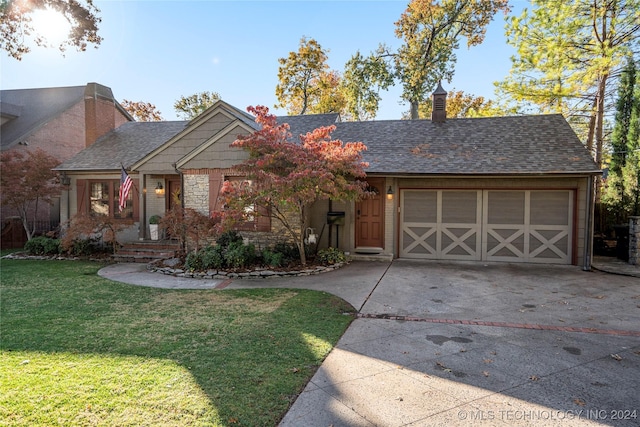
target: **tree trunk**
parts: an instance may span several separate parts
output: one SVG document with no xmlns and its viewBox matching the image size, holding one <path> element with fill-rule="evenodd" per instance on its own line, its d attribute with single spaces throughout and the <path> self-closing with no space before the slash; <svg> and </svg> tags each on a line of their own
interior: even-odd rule
<svg viewBox="0 0 640 427">
<path fill-rule="evenodd" d="M 588 134 L 586 144 L 588 151 L 593 155 L 594 138 L 596 121 L 597 109 L 597 103 L 598 99 L 597 96 L 594 99 L 592 107 L 590 114 Z"/>
<path fill-rule="evenodd" d="M 28 223 L 28 206 L 23 205 L 19 207 L 18 206 L 17 210 L 28 241 L 32 239 L 34 233 L 31 230 Z"/>
<path fill-rule="evenodd" d="M 415 101 L 411 101 L 410 106 L 410 116 L 411 120 L 415 120 L 419 119 L 419 113 L 418 111 L 419 103 Z"/>
<path fill-rule="evenodd" d="M 299 252 L 301 264 L 304 266 L 306 265 L 306 255 L 304 239 L 305 235 L 306 225 L 306 207 L 301 205 L 300 210 L 300 214 L 299 221 L 300 227 L 297 245 Z"/>
<path fill-rule="evenodd" d="M 603 151 L 604 139 L 603 135 L 604 121 L 604 116 L 606 84 L 608 78 L 608 74 L 603 74 L 600 78 L 598 84 L 598 90 L 596 98 L 597 102 L 596 113 L 595 140 L 595 161 L 599 169 L 602 169 Z M 601 176 L 597 176 L 596 181 L 595 202 L 598 203 L 600 202 L 602 186 L 602 181 Z"/>
<path fill-rule="evenodd" d="M 26 216 L 23 216 L 21 219 L 23 227 L 25 231 L 28 242 L 29 241 L 32 239 L 33 235 L 28 224 L 28 221 Z"/>
</svg>

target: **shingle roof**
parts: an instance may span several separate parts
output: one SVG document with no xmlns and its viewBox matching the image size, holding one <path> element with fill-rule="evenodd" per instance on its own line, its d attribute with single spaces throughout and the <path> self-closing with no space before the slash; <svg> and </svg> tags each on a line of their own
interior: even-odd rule
<svg viewBox="0 0 640 427">
<path fill-rule="evenodd" d="M 119 169 L 121 163 L 127 168 L 139 161 L 154 150 L 185 129 L 190 121 L 159 121 L 157 122 L 129 122 L 124 124 L 100 138 L 96 142 L 56 168 L 56 170 L 74 170 L 78 171 Z M 335 114 L 321 114 L 319 115 L 297 116 L 287 116 L 281 122 L 287 121 L 290 125 L 293 137 L 321 126 L 325 126 L 334 123 L 339 115 Z M 255 121 L 250 123 L 255 127 Z M 239 119 L 245 119 L 242 115 Z"/>
<path fill-rule="evenodd" d="M 167 141 L 186 127 L 189 121 L 159 121 L 157 122 L 127 122 L 100 138 L 96 142 L 56 168 L 56 170 L 108 170 L 119 169 L 122 164 L 127 168 Z"/>
<path fill-rule="evenodd" d="M 449 119 L 443 123 L 435 123 L 429 120 L 406 120 L 351 122 L 336 122 L 337 114 L 277 117 L 279 123 L 288 122 L 293 139 L 318 127 L 336 124 L 336 130 L 332 136 L 345 142 L 360 141 L 369 147 L 363 154 L 369 165 L 366 173 L 393 175 L 431 174 L 486 175 L 598 173 L 598 168 L 565 119 L 560 115 L 522 116 L 464 119 Z M 122 162 L 126 168 L 135 163 L 186 128 L 188 121 L 174 122 L 129 122 L 100 138 L 97 142 L 57 168 L 61 170 L 101 170 L 118 169 Z"/>
<path fill-rule="evenodd" d="M 562 115 L 539 115 L 504 117 L 449 119 L 442 123 L 435 123 L 429 120 L 405 120 L 338 123 L 332 136 L 345 142 L 362 141 L 369 149 L 362 156 L 370 163 L 366 173 L 395 174 L 469 174 L 473 175 L 502 174 L 540 174 L 595 173 L 600 172 L 595 163 Z"/>
<path fill-rule="evenodd" d="M 33 131 L 70 107 L 83 100 L 84 91 L 86 86 L 76 86 L 72 87 L 65 87 L 30 89 L 0 90 L 0 109 L 3 115 L 14 118 L 2 125 L 0 135 L 0 145 L 2 150 L 8 149 L 19 142 Z"/>
<path fill-rule="evenodd" d="M 299 136 L 320 127 L 336 124 L 339 116 L 339 113 L 329 113 L 325 114 L 304 115 L 298 116 L 281 116 L 277 117 L 278 123 L 288 123 L 290 127 L 290 132 L 293 139 L 297 141 Z"/>
</svg>

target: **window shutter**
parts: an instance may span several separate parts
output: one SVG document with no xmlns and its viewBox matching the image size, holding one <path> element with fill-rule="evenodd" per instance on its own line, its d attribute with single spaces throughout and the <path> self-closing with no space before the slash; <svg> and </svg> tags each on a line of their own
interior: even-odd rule
<svg viewBox="0 0 640 427">
<path fill-rule="evenodd" d="M 211 214 L 221 209 L 219 205 L 218 199 L 221 187 L 222 177 L 221 171 L 218 170 L 209 172 L 209 213 Z"/>
<path fill-rule="evenodd" d="M 88 180 L 81 180 L 76 180 L 77 192 L 77 213 L 88 213 L 88 198 L 87 194 Z"/>
<path fill-rule="evenodd" d="M 269 208 L 261 207 L 258 210 L 258 214 L 256 223 L 256 227 L 257 231 L 267 232 L 271 232 L 271 220 Z"/>
</svg>

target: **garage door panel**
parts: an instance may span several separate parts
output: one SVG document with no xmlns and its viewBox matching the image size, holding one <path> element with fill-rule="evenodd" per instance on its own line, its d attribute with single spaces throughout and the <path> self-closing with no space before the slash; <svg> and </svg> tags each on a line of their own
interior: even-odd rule
<svg viewBox="0 0 640 427">
<path fill-rule="evenodd" d="M 478 221 L 478 211 L 476 207 L 479 195 L 475 192 L 445 191 L 442 194 L 442 210 L 441 217 L 443 223 L 453 224 L 457 223 L 466 224 L 476 224 Z"/>
<path fill-rule="evenodd" d="M 408 223 L 437 223 L 437 191 L 410 191 L 406 190 L 403 195 L 404 211 L 404 221 Z"/>
<path fill-rule="evenodd" d="M 449 226 L 448 228 L 443 230 L 441 240 L 441 251 L 444 255 L 465 256 L 475 257 L 477 250 L 477 241 L 478 231 L 474 228 Z"/>
<path fill-rule="evenodd" d="M 573 201 L 573 191 L 569 190 L 403 190 L 401 197 L 401 228 L 400 257 L 416 258 L 474 260 L 570 264 L 572 259 Z"/>
<path fill-rule="evenodd" d="M 437 257 L 436 250 L 436 245 L 437 241 L 436 236 L 437 227 L 434 223 L 429 226 L 421 226 L 424 224 L 414 223 L 404 224 L 403 237 L 403 252 L 408 257 L 434 259 Z"/>
<path fill-rule="evenodd" d="M 525 194 L 521 191 L 485 191 L 486 207 L 486 213 L 487 223 L 492 224 L 523 224 L 525 220 Z"/>
<path fill-rule="evenodd" d="M 530 252 L 530 257 L 541 259 L 554 260 L 563 260 L 569 250 L 569 238 L 567 230 L 540 230 L 532 230 L 530 238 L 530 244 L 529 248 Z"/>
<path fill-rule="evenodd" d="M 485 234 L 483 251 L 485 259 L 492 257 L 502 258 L 500 260 L 511 260 L 524 257 L 525 251 L 525 243 L 524 229 L 510 227 L 512 228 L 493 228 L 487 229 Z"/>
<path fill-rule="evenodd" d="M 571 241 L 573 201 L 572 192 L 568 190 L 542 190 L 498 191 L 485 191 L 486 197 L 484 204 L 485 219 L 483 241 L 483 259 L 490 261 L 504 261 L 511 258 L 515 262 L 571 264 Z M 507 231 L 512 228 L 519 233 L 517 237 Z"/>
<path fill-rule="evenodd" d="M 569 205 L 566 192 L 531 192 L 530 197 L 530 220 L 531 224 L 542 225 L 568 225 L 570 220 Z"/>
<path fill-rule="evenodd" d="M 481 192 L 476 190 L 449 191 L 445 190 L 403 190 L 401 202 L 402 222 L 402 236 L 400 256 L 410 258 L 452 259 L 463 260 L 479 260 L 481 253 L 480 249 L 481 217 Z"/>
</svg>

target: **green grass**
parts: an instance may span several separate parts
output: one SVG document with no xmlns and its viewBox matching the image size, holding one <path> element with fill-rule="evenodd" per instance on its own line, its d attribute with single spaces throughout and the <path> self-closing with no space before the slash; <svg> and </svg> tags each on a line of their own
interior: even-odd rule
<svg viewBox="0 0 640 427">
<path fill-rule="evenodd" d="M 101 265 L 91 262 L 67 261 L 1 260 L 0 317 L 0 419 L 5 426 L 95 426 L 275 426 L 352 320 L 353 309 L 344 301 L 325 293 L 311 291 L 275 289 L 219 291 L 181 291 L 136 287 L 109 281 L 95 275 Z"/>
</svg>

